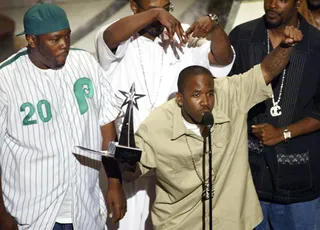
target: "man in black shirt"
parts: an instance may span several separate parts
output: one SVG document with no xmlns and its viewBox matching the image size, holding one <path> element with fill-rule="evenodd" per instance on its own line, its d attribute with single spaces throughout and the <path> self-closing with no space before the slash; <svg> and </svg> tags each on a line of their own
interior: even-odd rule
<svg viewBox="0 0 320 230">
<path fill-rule="evenodd" d="M 231 74 L 243 73 L 261 61 L 273 48 L 278 46 L 281 39 L 281 33 L 286 25 L 293 25 L 302 31 L 304 38 L 294 49 L 289 63 L 284 71 L 272 83 L 274 94 L 273 98 L 259 104 L 252 108 L 248 115 L 249 151 L 249 160 L 254 181 L 264 214 L 264 221 L 255 229 L 259 230 L 266 229 L 283 230 L 301 229 L 312 230 L 319 226 L 320 218 L 319 212 L 320 208 L 320 166 L 320 152 L 318 144 L 320 140 L 320 84 L 320 69 L 319 65 L 320 55 L 320 31 L 309 25 L 297 10 L 300 4 L 300 0 L 264 0 L 264 6 L 266 14 L 261 18 L 242 24 L 231 31 L 229 38 L 236 52 L 236 59 Z"/>
</svg>

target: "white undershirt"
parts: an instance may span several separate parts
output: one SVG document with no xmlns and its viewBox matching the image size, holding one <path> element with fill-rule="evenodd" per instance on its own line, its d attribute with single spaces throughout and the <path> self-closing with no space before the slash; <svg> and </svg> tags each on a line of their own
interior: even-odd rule
<svg viewBox="0 0 320 230">
<path fill-rule="evenodd" d="M 65 197 L 61 206 L 58 214 L 56 218 L 56 222 L 63 224 L 67 224 L 72 223 L 72 189 L 70 189 L 70 184 L 69 184 Z"/>
<path fill-rule="evenodd" d="M 196 135 L 201 136 L 201 132 L 199 127 L 195 124 L 192 124 L 187 121 L 183 118 L 183 121 L 187 129 L 188 129 L 194 132 Z"/>
</svg>

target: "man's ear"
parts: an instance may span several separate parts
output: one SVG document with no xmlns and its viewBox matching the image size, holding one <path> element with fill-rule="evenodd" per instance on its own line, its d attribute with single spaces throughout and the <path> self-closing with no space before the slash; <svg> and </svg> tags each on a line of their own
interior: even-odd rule
<svg viewBox="0 0 320 230">
<path fill-rule="evenodd" d="M 130 2 L 130 7 L 134 14 L 136 14 L 138 11 L 138 7 L 136 3 L 137 2 L 132 1 L 134 0 L 129 0 Z"/>
<path fill-rule="evenodd" d="M 32 35 L 26 35 L 26 39 L 28 43 L 28 44 L 31 48 L 35 48 L 37 44 L 37 41 L 36 36 Z"/>
<path fill-rule="evenodd" d="M 183 95 L 181 93 L 177 92 L 176 95 L 176 101 L 179 107 L 182 107 L 183 103 Z"/>
</svg>

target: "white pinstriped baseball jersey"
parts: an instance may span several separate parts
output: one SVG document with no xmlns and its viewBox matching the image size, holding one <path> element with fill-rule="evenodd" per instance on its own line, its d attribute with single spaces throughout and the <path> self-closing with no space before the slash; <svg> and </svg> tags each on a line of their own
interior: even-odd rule
<svg viewBox="0 0 320 230">
<path fill-rule="evenodd" d="M 52 228 L 67 190 L 68 185 L 70 185 L 73 200 L 72 209 L 72 220 L 75 229 L 88 230 L 104 229 L 104 222 L 101 213 L 105 207 L 100 205 L 101 192 L 98 178 L 101 156 L 91 155 L 83 150 L 79 150 L 76 146 L 81 146 L 91 149 L 101 149 L 102 140 L 100 130 L 100 126 L 108 123 L 116 118 L 119 112 L 119 101 L 115 96 L 103 70 L 90 54 L 81 50 L 70 50 L 65 66 L 58 70 L 42 70 L 33 65 L 28 56 L 27 49 L 23 49 L 0 65 L 0 163 L 3 195 L 5 206 L 9 213 L 16 218 L 20 229 L 44 230 Z"/>
</svg>

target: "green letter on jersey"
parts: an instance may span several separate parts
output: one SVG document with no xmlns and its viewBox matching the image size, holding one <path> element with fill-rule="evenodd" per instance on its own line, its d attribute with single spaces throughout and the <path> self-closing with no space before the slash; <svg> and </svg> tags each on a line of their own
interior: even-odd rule
<svg viewBox="0 0 320 230">
<path fill-rule="evenodd" d="M 92 98 L 94 94 L 94 89 L 92 83 L 92 81 L 88 78 L 81 78 L 77 80 L 74 85 L 74 91 L 77 101 L 80 112 L 81 115 L 87 112 L 89 107 L 88 106 L 87 98 Z"/>
</svg>

